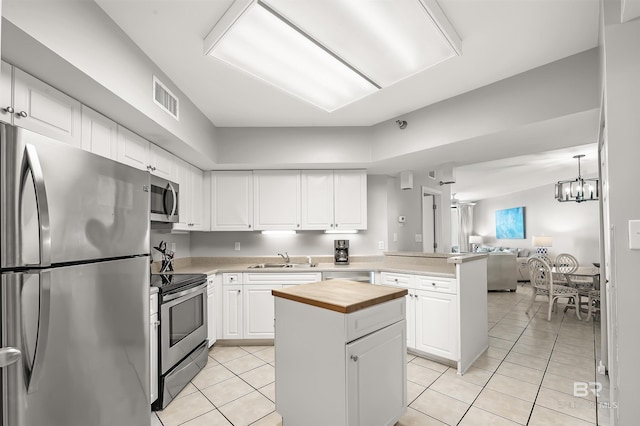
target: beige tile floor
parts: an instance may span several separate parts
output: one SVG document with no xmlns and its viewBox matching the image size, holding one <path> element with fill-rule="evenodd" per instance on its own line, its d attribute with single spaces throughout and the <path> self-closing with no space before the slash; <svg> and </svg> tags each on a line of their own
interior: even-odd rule
<svg viewBox="0 0 640 426">
<path fill-rule="evenodd" d="M 598 323 L 578 321 L 572 310 L 564 314 L 561 304 L 549 323 L 540 297 L 529 316 L 525 312 L 529 301 L 530 287 L 520 285 L 515 293 L 488 293 L 489 349 L 463 376 L 458 376 L 453 368 L 419 357 L 408 355 L 408 410 L 396 426 L 431 425 L 597 425 L 596 397 L 580 398 L 573 396 L 574 382 L 595 382 L 594 334 Z M 275 411 L 274 348 L 267 346 L 248 346 L 234 347 L 214 346 L 210 351 L 208 364 L 165 410 L 152 415 L 152 426 L 161 426 L 281 425 L 281 418 Z"/>
</svg>

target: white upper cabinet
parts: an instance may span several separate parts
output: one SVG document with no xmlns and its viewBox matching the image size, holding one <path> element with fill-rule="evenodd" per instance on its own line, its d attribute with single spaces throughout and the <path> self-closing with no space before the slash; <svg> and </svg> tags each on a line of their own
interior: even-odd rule
<svg viewBox="0 0 640 426">
<path fill-rule="evenodd" d="M 301 213 L 302 229 L 311 230 L 326 230 L 334 228 L 334 170 L 301 171 L 301 184 L 302 188 L 301 193 L 302 198 Z"/>
<path fill-rule="evenodd" d="M 314 230 L 327 230 L 338 229 L 363 230 L 367 228 L 367 197 L 366 170 L 316 170 L 316 171 L 302 171 L 302 229 Z"/>
<path fill-rule="evenodd" d="M 181 160 L 176 159 L 172 179 L 178 183 L 179 187 L 179 214 L 180 222 L 173 225 L 173 229 L 179 230 L 196 231 L 206 230 L 204 224 L 204 210 L 205 206 L 204 199 L 205 197 L 203 185 L 203 172 L 199 169 Z"/>
<path fill-rule="evenodd" d="M 113 121 L 86 106 L 82 105 L 82 149 L 102 156 L 113 160 L 117 160 L 117 145 L 118 141 L 117 136 L 117 124 Z"/>
<path fill-rule="evenodd" d="M 334 170 L 334 183 L 335 229 L 350 229 L 363 230 L 367 229 L 367 181 L 366 170 Z"/>
<path fill-rule="evenodd" d="M 2 120 L 80 148 L 82 143 L 81 138 L 81 104 L 76 100 L 28 74 L 21 70 L 3 62 L 1 71 L 2 75 L 2 111 L 1 116 Z"/>
<path fill-rule="evenodd" d="M 249 171 L 215 171 L 210 173 L 211 183 L 211 231 L 253 231 L 253 172 Z"/>
<path fill-rule="evenodd" d="M 149 147 L 150 143 L 145 139 L 125 128 L 121 126 L 118 126 L 118 161 L 120 162 L 142 170 L 149 170 Z"/>
<path fill-rule="evenodd" d="M 177 158 L 167 151 L 151 143 L 149 145 L 149 164 L 148 162 L 150 173 L 168 180 L 173 180 L 172 172 Z"/>
<path fill-rule="evenodd" d="M 256 230 L 295 230 L 300 229 L 301 221 L 301 205 L 300 201 L 301 193 L 301 177 L 299 170 L 261 170 L 254 172 L 254 224 Z"/>
</svg>

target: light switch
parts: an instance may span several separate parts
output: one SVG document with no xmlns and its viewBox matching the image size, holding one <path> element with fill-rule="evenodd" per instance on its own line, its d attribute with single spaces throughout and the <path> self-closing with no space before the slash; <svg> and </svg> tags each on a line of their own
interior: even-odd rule
<svg viewBox="0 0 640 426">
<path fill-rule="evenodd" d="M 629 248 L 631 249 L 640 250 L 640 220 L 629 220 Z"/>
<path fill-rule="evenodd" d="M 422 234 L 415 234 L 415 242 L 419 243 L 422 242 Z"/>
<path fill-rule="evenodd" d="M 241 250 L 240 242 L 235 242 L 234 245 L 234 250 L 237 251 Z"/>
</svg>

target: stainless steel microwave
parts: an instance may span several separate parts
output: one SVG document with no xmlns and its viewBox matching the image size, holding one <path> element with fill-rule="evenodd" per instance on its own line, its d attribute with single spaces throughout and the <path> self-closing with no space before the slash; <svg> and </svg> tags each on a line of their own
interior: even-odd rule
<svg viewBox="0 0 640 426">
<path fill-rule="evenodd" d="M 156 176 L 150 175 L 150 219 L 152 222 L 179 223 L 179 186 L 178 184 Z"/>
</svg>

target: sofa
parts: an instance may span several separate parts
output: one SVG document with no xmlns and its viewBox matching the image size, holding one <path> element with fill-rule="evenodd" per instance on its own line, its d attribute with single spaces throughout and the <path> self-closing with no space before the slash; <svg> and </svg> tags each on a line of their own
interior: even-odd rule
<svg viewBox="0 0 640 426">
<path fill-rule="evenodd" d="M 487 287 L 489 291 L 496 290 L 504 290 L 515 291 L 517 287 L 518 277 L 518 263 L 516 254 L 505 252 L 490 252 L 487 261 Z"/>
</svg>

